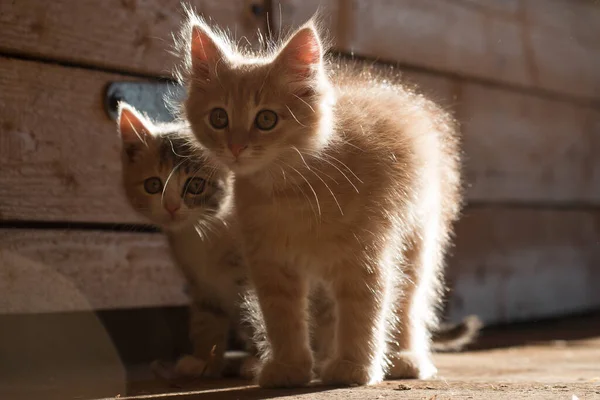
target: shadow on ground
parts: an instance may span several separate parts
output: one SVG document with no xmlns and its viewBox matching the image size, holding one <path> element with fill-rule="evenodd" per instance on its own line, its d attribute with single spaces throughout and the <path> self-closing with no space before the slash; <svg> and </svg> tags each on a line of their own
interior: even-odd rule
<svg viewBox="0 0 600 400">
<path fill-rule="evenodd" d="M 334 390 L 335 388 L 319 386 L 315 385 L 304 388 L 296 389 L 261 389 L 255 386 L 248 386 L 248 382 L 239 382 L 231 381 L 221 381 L 220 384 L 214 386 L 207 384 L 198 384 L 193 387 L 168 390 L 159 388 L 151 394 L 146 390 L 138 391 L 133 386 L 131 391 L 128 395 L 130 399 L 143 398 L 154 398 L 159 399 L 162 397 L 172 398 L 180 400 L 229 400 L 234 399 L 253 400 L 277 398 L 313 394 Z"/>
<path fill-rule="evenodd" d="M 595 311 L 579 315 L 556 319 L 548 319 L 503 325 L 485 327 L 476 342 L 468 347 L 468 351 L 475 351 L 546 343 L 551 344 L 558 342 L 567 341 L 582 340 L 600 336 L 600 311 Z"/>
</svg>

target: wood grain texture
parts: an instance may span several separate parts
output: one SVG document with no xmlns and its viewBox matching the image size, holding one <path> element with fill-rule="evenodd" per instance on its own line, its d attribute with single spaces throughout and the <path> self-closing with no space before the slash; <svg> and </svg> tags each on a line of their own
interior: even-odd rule
<svg viewBox="0 0 600 400">
<path fill-rule="evenodd" d="M 171 33 L 177 31 L 182 20 L 182 9 L 179 0 L 55 0 L 48 2 L 36 0 L 0 1 L 0 53 L 5 52 L 62 61 L 154 75 L 169 76 L 176 57 L 168 53 L 173 43 Z M 239 38 L 246 36 L 252 39 L 259 28 L 264 29 L 265 16 L 257 16 L 251 12 L 252 5 L 262 6 L 262 0 L 219 1 L 215 0 L 192 0 L 187 2 L 203 15 L 223 27 L 230 29 Z"/>
<path fill-rule="evenodd" d="M 105 86 L 109 81 L 129 79 L 119 75 L 0 57 L 0 180 L 0 220 L 65 221 L 115 223 L 138 223 L 144 221 L 129 208 L 120 185 L 120 146 L 115 124 L 104 112 L 102 101 Z M 425 91 L 453 109 L 463 124 L 467 194 L 469 200 L 481 202 L 542 202 L 559 204 L 600 203 L 600 114 L 594 110 L 558 101 L 552 101 L 427 74 L 407 74 L 407 79 L 420 84 Z"/>
<path fill-rule="evenodd" d="M 526 208 L 512 209 L 497 207 L 469 209 L 457 225 L 455 244 L 450 260 L 447 273 L 452 289 L 447 313 L 451 319 L 457 320 L 466 315 L 474 313 L 481 316 L 486 322 L 500 323 L 562 315 L 596 309 L 600 306 L 600 292 L 597 287 L 600 277 L 600 210 L 566 211 L 531 209 Z"/>
<path fill-rule="evenodd" d="M 600 295 L 596 284 L 600 278 L 600 211 L 561 211 L 521 208 L 484 207 L 468 209 L 456 229 L 455 247 L 451 251 L 447 271 L 448 282 L 451 288 L 447 312 L 449 319 L 458 320 L 465 315 L 475 313 L 489 324 L 561 315 L 600 307 Z M 165 243 L 160 234 L 148 234 L 75 231 L 0 230 L 0 313 L 65 311 L 153 306 L 168 306 L 186 304 L 180 276 L 169 260 Z"/>
<path fill-rule="evenodd" d="M 405 0 L 401 1 L 379 0 L 276 0 L 274 4 L 275 31 L 303 24 L 317 9 L 321 10 L 323 24 L 333 39 L 334 49 L 359 55 L 494 81 L 555 92 L 586 99 L 600 99 L 600 35 L 600 3 L 586 0 L 521 0 L 499 1 L 451 0 Z"/>
<path fill-rule="evenodd" d="M 541 98 L 531 94 L 521 93 L 470 83 L 463 80 L 442 78 L 434 75 L 421 73 L 405 73 L 407 80 L 418 84 L 425 93 L 453 112 L 461 124 L 462 145 L 467 198 L 471 201 L 482 202 L 532 202 L 556 204 L 592 203 L 597 204 L 600 200 L 600 110 L 589 107 L 577 106 L 568 102 Z"/>
<path fill-rule="evenodd" d="M 128 223 L 143 221 L 128 206 L 120 184 L 120 143 L 116 129 L 116 123 L 108 118 L 103 107 L 104 86 L 111 80 L 130 80 L 119 75 L 4 58 L 0 58 L 0 219 L 55 221 L 74 221 Z"/>
<path fill-rule="evenodd" d="M 186 297 L 183 292 L 183 280 L 171 262 L 166 242 L 161 234 L 97 232 L 90 231 L 16 230 L 0 230 L 0 306 L 0 313 L 15 313 L 73 311 L 111 308 L 132 308 L 163 305 L 186 305 Z"/>
</svg>

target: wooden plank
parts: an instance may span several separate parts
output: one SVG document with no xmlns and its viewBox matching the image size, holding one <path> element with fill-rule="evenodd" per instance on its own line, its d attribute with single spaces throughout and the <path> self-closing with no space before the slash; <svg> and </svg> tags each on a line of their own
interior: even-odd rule
<svg viewBox="0 0 600 400">
<path fill-rule="evenodd" d="M 172 46 L 171 32 L 177 32 L 183 16 L 180 0 L 87 0 L 54 0 L 50 2 L 41 2 L 37 0 L 0 1 L 0 53 L 19 54 L 140 73 L 167 76 L 174 65 L 175 57 L 167 52 Z M 265 15 L 259 16 L 252 13 L 252 5 L 261 8 L 263 0 L 224 1 L 214 0 L 193 0 L 188 2 L 200 13 L 222 26 L 230 29 L 239 38 L 243 36 L 254 38 L 258 29 L 264 30 Z"/>
<path fill-rule="evenodd" d="M 114 223 L 139 223 L 144 221 L 131 210 L 124 197 L 120 183 L 119 143 L 114 122 L 105 115 L 102 102 L 105 85 L 110 81 L 127 79 L 119 75 L 12 59 L 0 58 L 0 220 L 70 221 Z M 466 173 L 468 200 L 480 202 L 499 202 L 598 203 L 600 198 L 600 117 L 597 111 L 567 103 L 542 99 L 532 96 L 426 74 L 411 74 L 406 77 L 423 85 L 424 90 L 440 98 L 443 103 L 452 106 L 463 123 Z"/>
<path fill-rule="evenodd" d="M 452 320 L 458 320 L 466 314 L 476 313 L 488 324 L 562 315 L 600 307 L 600 296 L 596 283 L 600 278 L 600 211 L 560 211 L 529 208 L 515 209 L 497 207 L 469 208 L 457 226 L 455 243 L 447 270 L 448 284 L 452 287 L 446 314 Z M 185 303 L 180 276 L 169 260 L 165 243 L 161 235 L 151 234 L 72 231 L 0 230 L 0 309 L 0 313 L 22 313 L 180 305 Z"/>
<path fill-rule="evenodd" d="M 186 297 L 183 291 L 183 280 L 171 262 L 166 242 L 161 234 L 98 232 L 91 231 L 29 230 L 0 230 L 0 306 L 0 313 L 16 313 L 78 311 L 97 309 L 132 308 L 165 305 L 181 305 L 186 303 Z"/>
<path fill-rule="evenodd" d="M 600 99 L 600 38 L 600 3 L 580 0 L 522 0 L 500 1 L 451 0 L 447 1 L 429 0 L 408 0 L 400 1 L 378 0 L 277 0 L 274 6 L 275 32 L 282 27 L 297 26 L 310 18 L 318 8 L 322 11 L 324 24 L 332 37 L 335 49 L 364 56 L 494 81 L 555 92 L 587 99 Z"/>
<path fill-rule="evenodd" d="M 10 59 L 0 57 L 0 177 L 0 219 L 25 220 L 106 222 L 122 223 L 143 221 L 128 206 L 120 184 L 120 144 L 116 131 L 116 123 L 107 116 L 103 107 L 104 88 L 109 81 L 129 79 L 118 75 Z"/>
<path fill-rule="evenodd" d="M 405 73 L 407 80 L 417 83 L 428 94 L 453 111 L 461 124 L 468 201 L 483 202 L 512 202 L 569 203 L 598 203 L 600 196 L 600 112 L 592 108 L 576 106 L 568 102 L 547 99 L 524 93 L 519 93 L 458 80 L 453 80 L 422 73 Z"/>
<path fill-rule="evenodd" d="M 457 111 L 463 123 L 464 151 L 466 155 L 467 172 L 465 178 L 469 185 L 468 194 L 470 200 L 485 201 L 490 200 L 551 203 L 597 203 L 600 197 L 600 114 L 597 110 L 575 107 L 568 103 L 538 98 L 475 85 L 464 85 Z"/>
<path fill-rule="evenodd" d="M 497 207 L 469 209 L 457 226 L 455 243 L 447 274 L 452 287 L 447 312 L 450 319 L 455 320 L 472 313 L 480 315 L 485 322 L 500 323 L 555 316 L 595 309 L 600 306 L 600 292 L 596 289 L 600 277 L 600 210 L 563 211 L 524 208 L 512 209 Z"/>
</svg>

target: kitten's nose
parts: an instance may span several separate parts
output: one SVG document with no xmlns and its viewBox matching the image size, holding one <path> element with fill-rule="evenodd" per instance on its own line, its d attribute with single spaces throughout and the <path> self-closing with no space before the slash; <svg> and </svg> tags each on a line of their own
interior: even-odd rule
<svg viewBox="0 0 600 400">
<path fill-rule="evenodd" d="M 247 145 L 242 145 L 230 143 L 229 146 L 229 148 L 232 154 L 237 158 L 242 151 L 248 147 Z"/>
<path fill-rule="evenodd" d="M 174 217 L 175 213 L 180 209 L 180 205 L 178 204 L 171 205 L 169 204 L 165 204 L 164 207 L 169 213 L 172 216 L 170 217 Z"/>
</svg>

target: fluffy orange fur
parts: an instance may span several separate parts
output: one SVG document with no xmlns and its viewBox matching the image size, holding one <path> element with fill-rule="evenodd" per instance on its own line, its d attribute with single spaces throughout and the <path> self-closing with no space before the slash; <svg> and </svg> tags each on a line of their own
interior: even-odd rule
<svg viewBox="0 0 600 400">
<path fill-rule="evenodd" d="M 322 381 L 329 384 L 367 384 L 380 381 L 385 377 L 431 377 L 436 371 L 430 357 L 430 332 L 437 325 L 436 307 L 441 297 L 443 257 L 460 204 L 460 176 L 455 122 L 435 104 L 385 76 L 340 62 L 333 64 L 324 59 L 324 47 L 311 21 L 296 31 L 284 44 L 265 55 L 244 55 L 226 38 L 192 15 L 184 33 L 186 55 L 182 77 L 189 89 L 184 105 L 185 114 L 200 145 L 217 162 L 235 172 L 235 210 L 240 227 L 243 250 L 265 322 L 269 347 L 257 379 L 262 387 L 305 385 L 310 381 L 313 356 L 310 348 L 308 297 L 310 286 L 321 283 L 335 303 L 334 334 L 327 361 L 319 369 Z"/>
</svg>

